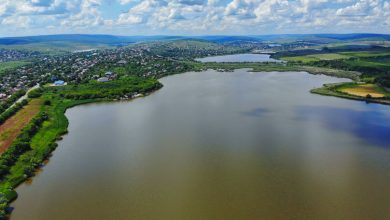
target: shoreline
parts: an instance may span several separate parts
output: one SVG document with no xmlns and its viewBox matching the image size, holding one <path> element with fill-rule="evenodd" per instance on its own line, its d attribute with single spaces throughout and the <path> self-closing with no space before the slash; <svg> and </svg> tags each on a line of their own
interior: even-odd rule
<svg viewBox="0 0 390 220">
<path fill-rule="evenodd" d="M 371 103 L 375 104 L 390 105 L 390 100 L 387 100 L 375 98 L 369 98 L 356 96 L 343 93 L 333 90 L 336 87 L 343 84 L 336 84 L 338 85 L 332 84 L 324 84 L 323 87 L 317 88 L 310 90 L 311 93 L 320 95 L 325 96 L 329 96 L 346 99 L 365 102 L 368 104 Z"/>
<path fill-rule="evenodd" d="M 25 153 L 21 154 L 20 156 L 28 155 L 33 162 L 25 163 L 18 160 L 10 168 L 9 174 L 3 177 L 0 183 L 0 220 L 8 220 L 12 214 L 13 209 L 10 207 L 11 203 L 17 199 L 18 195 L 16 191 L 16 188 L 27 181 L 32 179 L 38 170 L 44 166 L 45 166 L 44 161 L 50 160 L 52 154 L 58 145 L 58 141 L 63 139 L 63 136 L 67 134 L 69 122 L 65 114 L 68 109 L 78 106 L 95 103 L 129 101 L 150 95 L 163 87 L 163 86 L 158 80 L 149 88 L 145 88 L 145 91 L 137 94 L 142 94 L 142 96 L 138 95 L 130 98 L 129 97 L 111 98 L 106 97 L 102 98 L 88 99 L 81 100 L 73 99 L 60 99 L 56 96 L 51 94 L 44 94 L 41 96 L 53 102 L 51 106 L 42 105 L 40 111 L 41 112 L 48 112 L 49 118 L 47 121 L 50 125 L 44 128 L 40 127 L 38 131 L 31 139 L 30 141 L 32 148 Z M 33 147 L 34 143 L 39 146 L 36 148 Z"/>
<path fill-rule="evenodd" d="M 13 209 L 8 206 L 17 199 L 16 187 L 32 178 L 37 170 L 44 165 L 41 163 L 51 157 L 52 153 L 58 145 L 57 141 L 62 139 L 64 135 L 68 133 L 68 128 L 69 122 L 65 114 L 68 109 L 81 105 L 96 103 L 126 101 L 132 101 L 138 97 L 134 97 L 122 99 L 105 97 L 92 99 L 83 99 L 67 98 L 55 100 L 59 96 L 57 92 L 56 93 L 44 94 L 43 96 L 50 99 L 56 105 L 48 107 L 43 105 L 41 111 L 50 110 L 50 119 L 52 123 L 56 123 L 57 126 L 48 128 L 49 130 L 43 128 L 39 129 L 38 134 L 33 137 L 31 142 L 38 141 L 35 139 L 43 138 L 42 146 L 38 149 L 32 149 L 34 158 L 37 162 L 24 166 L 21 162 L 16 163 L 12 168 L 16 173 L 20 172 L 18 176 L 3 179 L 0 183 L 1 204 L 0 209 L 0 219 L 9 219 Z M 340 78 L 347 78 L 355 81 L 359 77 L 355 72 L 332 69 L 289 65 L 261 63 L 211 63 L 211 65 L 206 63 L 199 66 L 217 71 L 233 71 L 237 69 L 249 69 L 248 72 L 290 72 L 288 71 L 305 72 L 314 75 L 320 74 Z M 390 102 L 381 102 L 381 100 L 362 98 L 352 96 L 335 92 L 325 85 L 323 87 L 314 89 L 309 92 L 316 94 L 369 102 L 390 105 Z M 143 96 L 148 96 L 162 88 L 163 86 L 160 82 L 156 80 L 157 84 L 148 91 L 142 92 Z M 24 173 L 27 166 L 33 166 L 33 172 L 29 175 Z M 203 71 L 195 66 L 192 71 L 196 72 Z M 44 133 L 50 131 L 55 132 L 51 136 Z M 184 72 L 190 72 L 192 70 Z"/>
</svg>

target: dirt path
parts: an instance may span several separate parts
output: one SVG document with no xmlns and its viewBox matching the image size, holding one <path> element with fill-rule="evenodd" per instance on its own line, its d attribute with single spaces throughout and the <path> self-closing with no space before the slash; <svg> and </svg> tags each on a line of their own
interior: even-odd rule
<svg viewBox="0 0 390 220">
<path fill-rule="evenodd" d="M 30 121 L 39 111 L 41 104 L 41 100 L 39 99 L 33 99 L 35 100 L 31 100 L 29 104 L 24 107 L 13 116 L 0 126 L 0 154 L 1 154 L 8 149 L 8 148 L 19 134 L 20 134 L 20 132 Z"/>
</svg>

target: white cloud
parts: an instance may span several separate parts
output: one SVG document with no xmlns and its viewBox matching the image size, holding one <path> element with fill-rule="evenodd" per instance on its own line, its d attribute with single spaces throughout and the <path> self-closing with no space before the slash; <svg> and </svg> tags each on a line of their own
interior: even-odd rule
<svg viewBox="0 0 390 220">
<path fill-rule="evenodd" d="M 9 16 L 2 20 L 1 24 L 4 25 L 10 25 L 16 27 L 23 28 L 27 28 L 31 22 L 31 19 L 29 17 L 25 16 Z"/>
<path fill-rule="evenodd" d="M 18 27 L 29 28 L 32 32 L 42 30 L 50 26 L 52 30 L 64 30 L 68 32 L 80 32 L 80 30 L 91 33 L 97 30 L 110 33 L 114 30 L 132 30 L 132 32 L 123 32 L 119 34 L 138 34 L 142 33 L 157 34 L 254 34 L 277 33 L 328 32 L 385 32 L 390 33 L 390 4 L 388 0 L 278 0 L 143 0 L 0 0 L 0 34 L 12 34 Z"/>
</svg>

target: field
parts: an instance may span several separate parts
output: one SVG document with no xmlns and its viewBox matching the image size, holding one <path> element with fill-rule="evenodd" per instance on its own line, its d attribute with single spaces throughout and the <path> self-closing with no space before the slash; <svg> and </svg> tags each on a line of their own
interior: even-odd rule
<svg viewBox="0 0 390 220">
<path fill-rule="evenodd" d="M 390 52 L 376 51 L 360 51 L 356 52 L 342 52 L 338 53 L 340 54 L 351 57 L 356 57 L 360 58 L 365 57 L 384 56 L 390 55 Z"/>
<path fill-rule="evenodd" d="M 0 125 L 0 154 L 4 152 L 12 143 L 18 135 L 22 129 L 23 128 L 27 125 L 34 116 L 39 112 L 41 104 L 41 100 L 37 99 L 33 99 L 35 100 L 30 101 L 30 103 L 18 112 L 13 116 L 7 120 L 4 124 Z"/>
<path fill-rule="evenodd" d="M 13 50 L 24 50 L 35 51 L 39 52 L 44 55 L 49 55 L 53 56 L 58 55 L 63 55 L 68 53 L 82 50 L 97 49 L 107 49 L 114 48 L 109 46 L 100 44 L 80 44 L 76 43 L 60 42 L 50 43 L 52 44 L 44 43 L 36 43 L 25 45 L 0 45 L 0 48 L 8 49 Z"/>
<path fill-rule="evenodd" d="M 332 76 L 340 78 L 348 78 L 354 80 L 360 80 L 360 74 L 359 72 L 328 68 L 326 67 L 307 66 L 301 65 L 288 65 L 277 63 L 217 63 L 213 62 L 207 63 L 191 62 L 187 62 L 189 66 L 192 66 L 192 70 L 196 71 L 200 71 L 210 69 L 221 71 L 232 71 L 236 69 L 240 69 L 247 68 L 252 69 L 253 72 L 270 72 L 274 71 L 279 72 L 293 71 L 298 72 L 308 72 L 312 74 L 320 74 Z"/>
<path fill-rule="evenodd" d="M 355 85 L 342 87 L 338 90 L 340 91 L 348 94 L 357 96 L 362 97 L 367 97 L 368 95 L 374 98 L 381 98 L 385 97 L 386 94 L 385 93 L 381 88 L 374 84 L 359 84 Z"/>
<path fill-rule="evenodd" d="M 0 65 L 0 74 L 4 71 L 16 68 L 29 64 L 29 62 L 25 61 L 10 61 L 8 62 L 1 62 Z"/>
<path fill-rule="evenodd" d="M 292 56 L 282 57 L 281 59 L 286 61 L 299 62 L 307 63 L 309 62 L 324 61 L 345 59 L 354 58 L 374 58 L 389 56 L 390 54 L 390 50 L 389 52 L 381 51 L 355 51 L 351 52 L 341 52 L 333 53 L 313 54 L 301 56 Z"/>
<path fill-rule="evenodd" d="M 326 53 L 322 54 L 315 54 L 303 56 L 285 57 L 284 57 L 281 59 L 287 61 L 304 62 L 311 62 L 323 60 L 331 60 L 342 59 L 346 59 L 350 58 L 350 56 L 336 53 Z"/>
</svg>

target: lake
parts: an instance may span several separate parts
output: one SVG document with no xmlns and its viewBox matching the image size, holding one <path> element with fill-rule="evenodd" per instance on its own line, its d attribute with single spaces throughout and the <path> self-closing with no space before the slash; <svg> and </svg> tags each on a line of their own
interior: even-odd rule
<svg viewBox="0 0 390 220">
<path fill-rule="evenodd" d="M 243 70 L 222 73 L 210 70 L 205 72 L 180 74 L 160 79 L 165 87 L 150 96 L 127 102 L 104 103 L 79 106 L 68 110 L 66 114 L 70 121 L 69 132 L 64 138 L 46 166 L 28 183 L 22 184 L 17 190 L 19 197 L 12 205 L 14 209 L 10 220 L 81 220 L 90 219 L 99 220 L 158 219 L 165 220 L 234 219 L 310 220 L 347 219 L 390 219 L 390 106 L 381 105 L 311 94 L 309 90 L 325 83 L 347 81 L 326 76 L 295 72 L 250 73 Z"/>
<path fill-rule="evenodd" d="M 195 59 L 196 61 L 205 62 L 283 62 L 280 60 L 272 59 L 269 54 L 236 54 L 232 55 L 212 56 L 208 57 Z"/>
</svg>

